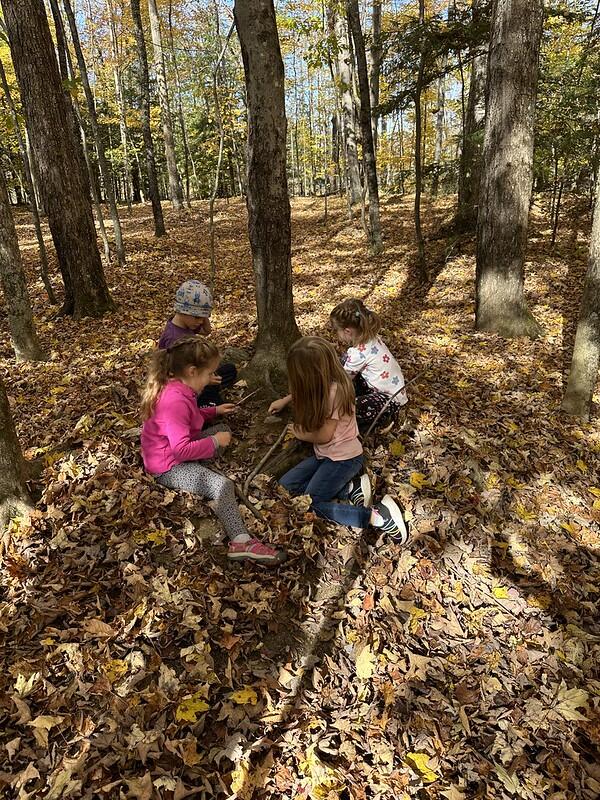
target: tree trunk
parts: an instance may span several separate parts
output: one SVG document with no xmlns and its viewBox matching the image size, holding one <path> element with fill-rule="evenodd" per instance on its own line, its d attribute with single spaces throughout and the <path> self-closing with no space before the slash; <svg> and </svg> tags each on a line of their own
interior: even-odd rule
<svg viewBox="0 0 600 800">
<path fill-rule="evenodd" d="M 77 139 L 81 138 L 82 152 L 84 157 L 85 169 L 88 176 L 93 206 L 97 216 L 100 237 L 103 245 L 106 264 L 111 264 L 111 252 L 103 216 L 100 186 L 97 173 L 91 160 L 86 131 L 79 108 L 77 97 L 70 92 L 68 88 L 69 82 L 76 81 L 70 51 L 67 45 L 61 12 L 57 0 L 49 0 L 55 26 L 56 38 L 56 47 L 59 60 L 60 71 L 68 107 L 71 113 L 70 123 Z"/>
<path fill-rule="evenodd" d="M 0 168 L 0 277 L 6 305 L 13 349 L 17 360 L 44 360 L 45 356 L 36 335 L 26 281 L 21 259 L 17 235 L 9 206 L 9 200 L 2 170 Z"/>
<path fill-rule="evenodd" d="M 358 0 L 348 0 L 347 7 L 349 25 L 354 43 L 360 94 L 360 118 L 362 138 L 363 162 L 365 176 L 369 197 L 369 229 L 371 246 L 374 252 L 380 252 L 383 246 L 381 229 L 378 182 L 373 135 L 370 97 L 369 78 L 364 38 L 360 21 Z"/>
<path fill-rule="evenodd" d="M 371 110 L 373 117 L 373 142 L 375 151 L 377 150 L 378 132 L 378 119 L 375 113 L 376 108 L 379 104 L 380 92 L 380 76 L 382 57 L 381 34 L 382 6 L 382 0 L 373 0 L 372 7 L 372 41 L 370 50 L 371 56 L 370 93 Z"/>
<path fill-rule="evenodd" d="M 335 36 L 337 47 L 337 58 L 334 63 L 335 79 L 340 97 L 343 115 L 343 122 L 347 179 L 347 189 L 351 205 L 361 202 L 362 194 L 362 186 L 358 156 L 356 128 L 355 106 L 353 92 L 352 63 L 348 40 L 348 32 L 343 17 L 331 8 L 328 12 L 328 18 L 330 34 Z"/>
<path fill-rule="evenodd" d="M 125 253 L 120 222 L 112 180 L 112 173 L 106 155 L 97 115 L 94 98 L 90 86 L 87 71 L 87 67 L 81 46 L 75 18 L 70 0 L 63 0 L 79 69 L 80 76 L 86 100 L 92 132 L 95 140 L 98 162 L 105 189 L 109 211 L 113 226 L 117 259 L 120 265 L 125 264 Z"/>
<path fill-rule="evenodd" d="M 82 167 L 81 146 L 69 121 L 72 113 L 63 92 L 45 11 L 42 0 L 2 0 L 5 21 L 33 148 L 40 173 L 40 184 L 45 198 L 50 228 L 63 275 L 68 277 L 70 286 L 65 286 L 65 300 L 63 311 L 76 317 L 101 315 L 113 307 L 102 269 L 89 197 L 89 187 Z"/>
<path fill-rule="evenodd" d="M 437 101 L 435 131 L 435 137 L 433 167 L 433 174 L 431 190 L 433 197 L 438 196 L 439 188 L 443 144 L 445 113 L 445 76 L 441 75 L 438 79 L 437 84 Z"/>
<path fill-rule="evenodd" d="M 161 205 L 156 167 L 155 154 L 150 122 L 150 99 L 147 54 L 140 8 L 140 0 L 130 0 L 131 9 L 138 55 L 138 66 L 141 116 L 142 120 L 142 130 L 146 160 L 148 191 L 152 206 L 155 232 L 156 238 L 166 234 Z"/>
<path fill-rule="evenodd" d="M 115 88 L 115 94 L 119 115 L 119 126 L 121 142 L 123 153 L 123 177 L 126 202 L 131 213 L 132 186 L 131 179 L 131 171 L 128 142 L 128 136 L 123 87 L 122 72 L 119 63 L 119 51 L 117 34 L 112 5 L 112 0 L 107 0 L 107 10 L 109 18 L 110 37 L 113 60 L 113 77 Z"/>
<path fill-rule="evenodd" d="M 414 101 L 415 107 L 415 136 L 414 153 L 415 175 L 415 190 L 414 213 L 415 231 L 418 251 L 417 256 L 417 274 L 420 281 L 425 282 L 428 278 L 425 257 L 425 249 L 421 221 L 421 198 L 423 178 L 422 153 L 422 146 L 423 134 L 421 101 L 424 77 L 425 59 L 425 54 L 422 50 L 419 61 L 419 67 L 416 84 Z M 425 22 L 425 5 L 424 0 L 419 0 L 419 22 L 423 27 Z"/>
<path fill-rule="evenodd" d="M 52 305 L 56 305 L 57 301 L 49 277 L 49 271 L 46 248 L 42 232 L 37 198 L 27 146 L 22 134 L 20 123 L 3 66 L 0 60 L 0 83 L 3 89 L 6 102 L 9 108 L 21 155 L 30 203 L 30 207 L 33 219 L 40 257 L 40 274 L 49 300 Z"/>
<path fill-rule="evenodd" d="M 255 272 L 258 321 L 256 354 L 251 365 L 262 370 L 267 381 L 282 375 L 287 349 L 299 335 L 293 308 L 291 257 L 291 225 L 286 166 L 286 126 L 283 65 L 279 43 L 273 0 L 235 0 L 234 18 L 240 42 L 245 74 L 248 109 L 248 176 L 247 199 L 249 235 Z"/>
<path fill-rule="evenodd" d="M 25 481 L 25 465 L 18 440 L 16 435 L 4 384 L 0 377 L 0 533 L 2 533 L 12 517 L 25 513 L 32 507 Z"/>
<path fill-rule="evenodd" d="M 458 194 L 458 205 L 456 223 L 459 230 L 468 230 L 476 227 L 481 177 L 483 133 L 485 122 L 485 90 L 487 66 L 487 59 L 485 55 L 476 55 L 472 61 L 466 114 L 465 118 L 459 167 Z M 481 15 L 480 0 L 476 0 L 473 4 L 473 21 L 476 22 Z"/>
<path fill-rule="evenodd" d="M 160 106 L 164 145 L 169 182 L 169 192 L 171 201 L 175 210 L 179 211 L 183 210 L 183 193 L 175 153 L 174 138 L 166 75 L 164 55 L 160 25 L 160 20 L 157 7 L 156 0 L 148 0 L 148 5 L 152 40 L 154 52 L 154 60 Z"/>
<path fill-rule="evenodd" d="M 533 132 L 540 42 L 542 32 L 543 10 L 541 0 L 494 0 L 488 70 L 488 88 L 487 111 L 483 152 L 483 169 L 477 229 L 476 306 L 476 328 L 491 331 L 507 337 L 540 335 L 542 329 L 528 310 L 525 299 L 523 270 L 527 240 L 529 205 L 532 188 L 533 162 Z"/>
<path fill-rule="evenodd" d="M 581 305 L 567 387 L 562 402 L 562 409 L 568 413 L 589 420 L 593 392 L 597 382 L 600 359 L 600 181 L 597 181 L 593 224 L 590 239 L 589 259 Z"/>
</svg>

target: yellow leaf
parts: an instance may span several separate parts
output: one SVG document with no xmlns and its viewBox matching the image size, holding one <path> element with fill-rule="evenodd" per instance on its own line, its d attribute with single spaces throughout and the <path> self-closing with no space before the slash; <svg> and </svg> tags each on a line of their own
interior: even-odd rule
<svg viewBox="0 0 600 800">
<path fill-rule="evenodd" d="M 375 658 L 369 646 L 370 645 L 365 645 L 360 651 L 356 659 L 356 672 L 358 677 L 362 680 L 369 680 L 373 673 L 375 665 Z"/>
<path fill-rule="evenodd" d="M 304 779 L 303 781 L 309 790 L 309 796 L 315 800 L 331 800 L 333 793 L 339 794 L 345 785 L 341 775 L 338 771 L 319 759 L 315 752 L 316 744 L 312 744 L 307 748 L 304 760 L 299 762 L 299 770 Z"/>
<path fill-rule="evenodd" d="M 527 509 L 521 504 L 517 502 L 515 509 L 518 517 L 523 520 L 526 521 L 534 520 L 536 518 L 536 514 L 531 511 Z"/>
<path fill-rule="evenodd" d="M 405 761 L 409 766 L 419 774 L 425 783 L 431 783 L 437 780 L 439 776 L 437 774 L 430 766 L 430 759 L 425 753 L 409 753 L 406 754 Z"/>
<path fill-rule="evenodd" d="M 423 473 L 417 472 L 413 472 L 410 476 L 409 481 L 411 486 L 415 488 L 420 489 L 428 485 L 427 477 Z"/>
<path fill-rule="evenodd" d="M 176 710 L 175 717 L 177 721 L 186 721 L 195 723 L 197 720 L 197 715 L 206 712 L 210 707 L 203 698 L 201 692 L 197 692 L 192 695 L 185 698 L 180 702 Z"/>
<path fill-rule="evenodd" d="M 570 721 L 579 720 L 586 720 L 585 716 L 576 710 L 579 707 L 586 708 L 589 695 L 587 691 L 575 688 L 567 689 L 566 684 L 563 683 L 559 690 L 557 698 L 558 702 L 554 709 L 558 713 L 566 720 Z"/>
<path fill-rule="evenodd" d="M 532 607 L 537 608 L 543 609 L 545 610 L 549 608 L 552 602 L 550 595 L 543 593 L 538 594 L 534 594 L 530 595 L 527 599 L 527 604 Z"/>
<path fill-rule="evenodd" d="M 586 464 L 583 460 L 579 459 L 576 463 L 577 468 L 583 473 L 587 472 L 588 468 Z"/>
<path fill-rule="evenodd" d="M 244 791 L 245 787 L 250 786 L 253 788 L 253 783 L 250 778 L 250 769 L 249 760 L 245 759 L 238 764 L 231 774 L 231 791 L 236 795 Z"/>
<path fill-rule="evenodd" d="M 393 456 L 398 457 L 405 453 L 405 446 L 400 441 L 396 440 L 390 443 L 389 450 Z"/>
<path fill-rule="evenodd" d="M 501 599 L 509 599 L 509 593 L 506 587 L 501 586 L 497 586 L 492 589 L 492 593 L 496 598 Z"/>
<path fill-rule="evenodd" d="M 574 535 L 577 533 L 577 529 L 570 523 L 563 522 L 559 526 L 571 534 Z"/>
<path fill-rule="evenodd" d="M 128 670 L 129 666 L 126 661 L 119 659 L 110 659 L 101 666 L 102 671 L 110 682 L 113 683 L 122 677 Z"/>
<path fill-rule="evenodd" d="M 596 499 L 593 504 L 593 506 L 592 506 L 594 510 L 600 510 L 600 499 Z"/>
<path fill-rule="evenodd" d="M 589 487 L 589 489 L 588 489 L 596 498 L 600 498 L 600 488 L 596 487 Z"/>
<path fill-rule="evenodd" d="M 420 624 L 420 620 L 427 617 L 427 612 L 415 606 L 413 606 L 410 610 L 411 617 L 409 623 L 409 629 L 411 633 L 416 633 L 418 629 Z"/>
<path fill-rule="evenodd" d="M 235 690 L 229 697 L 237 704 L 242 705 L 247 704 L 256 705 L 258 698 L 256 691 L 250 687 L 244 687 L 243 689 Z"/>
</svg>

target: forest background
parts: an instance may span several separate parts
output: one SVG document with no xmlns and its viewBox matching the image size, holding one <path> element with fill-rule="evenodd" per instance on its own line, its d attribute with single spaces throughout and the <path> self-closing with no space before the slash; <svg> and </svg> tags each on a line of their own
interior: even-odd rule
<svg viewBox="0 0 600 800">
<path fill-rule="evenodd" d="M 3 289 L 0 392 L 1 652 L 2 790 L 8 797 L 297 797 L 596 798 L 600 793 L 598 762 L 598 553 L 600 428 L 597 420 L 600 242 L 598 203 L 600 20 L 595 2 L 394 3 L 239 2 L 230 4 L 184 0 L 0 0 L 0 267 Z M 385 336 L 412 382 L 407 416 L 367 442 L 375 483 L 400 497 L 416 540 L 405 552 L 319 522 L 260 475 L 247 488 L 247 523 L 290 549 L 290 563 L 276 574 L 231 573 L 220 548 L 206 546 L 218 533 L 207 508 L 155 486 L 142 472 L 137 448 L 139 388 L 147 358 L 170 312 L 173 290 L 190 276 L 209 280 L 216 294 L 215 340 L 228 347 L 262 392 L 240 410 L 228 472 L 241 486 L 280 428 L 263 416 L 273 386 L 281 383 L 285 347 L 300 331 L 328 336 L 328 311 L 344 296 L 361 296 L 383 316 Z"/>
</svg>

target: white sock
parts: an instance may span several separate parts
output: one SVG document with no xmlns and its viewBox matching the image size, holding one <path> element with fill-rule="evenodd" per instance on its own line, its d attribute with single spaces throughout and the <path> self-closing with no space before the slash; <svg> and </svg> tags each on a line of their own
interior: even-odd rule
<svg viewBox="0 0 600 800">
<path fill-rule="evenodd" d="M 240 534 L 234 537 L 231 541 L 235 543 L 246 543 L 251 540 L 252 537 L 248 534 L 246 533 L 244 534 Z"/>
<path fill-rule="evenodd" d="M 378 512 L 376 508 L 372 508 L 371 510 L 370 525 L 377 528 L 382 527 L 385 521 L 382 515 Z"/>
</svg>

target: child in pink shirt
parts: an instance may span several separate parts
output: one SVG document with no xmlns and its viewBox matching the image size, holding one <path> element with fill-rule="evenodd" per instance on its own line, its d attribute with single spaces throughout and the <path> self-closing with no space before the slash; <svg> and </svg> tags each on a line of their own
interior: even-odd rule
<svg viewBox="0 0 600 800">
<path fill-rule="evenodd" d="M 267 564 L 277 564 L 285 560 L 287 554 L 270 547 L 250 536 L 243 522 L 235 498 L 234 485 L 230 479 L 210 469 L 204 464 L 231 443 L 231 433 L 225 425 L 213 425 L 217 417 L 230 414 L 236 410 L 234 404 L 222 404 L 215 407 L 197 408 L 197 395 L 208 385 L 219 362 L 219 352 L 215 345 L 208 341 L 193 337 L 178 340 L 167 349 L 155 351 L 142 400 L 142 413 L 144 420 L 141 436 L 141 449 L 145 468 L 161 484 L 169 488 L 183 490 L 213 501 L 213 507 L 229 538 L 228 558 L 236 560 L 250 560 Z"/>
<path fill-rule="evenodd" d="M 288 376 L 291 394 L 271 404 L 269 413 L 277 413 L 293 401 L 295 423 L 291 428 L 298 439 L 313 443 L 315 453 L 290 470 L 279 481 L 291 493 L 297 495 L 308 494 L 312 499 L 312 508 L 318 515 L 343 525 L 361 528 L 373 526 L 388 534 L 395 543 L 404 544 L 409 536 L 401 510 L 390 495 L 385 495 L 381 501 L 371 506 L 372 493 L 368 474 L 360 475 L 363 465 L 363 448 L 359 439 L 354 404 L 354 391 L 352 383 L 339 361 L 332 344 L 318 337 L 304 337 L 291 346 L 287 358 Z M 351 503 L 336 502 L 339 498 Z"/>
</svg>

